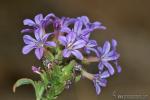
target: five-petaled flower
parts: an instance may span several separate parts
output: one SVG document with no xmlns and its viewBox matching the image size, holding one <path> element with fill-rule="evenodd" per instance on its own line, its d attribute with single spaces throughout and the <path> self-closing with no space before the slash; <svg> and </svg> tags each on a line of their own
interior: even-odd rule
<svg viewBox="0 0 150 100">
<path fill-rule="evenodd" d="M 88 41 L 89 37 L 89 35 L 92 30 L 88 28 L 84 28 L 83 30 L 83 22 L 82 21 L 78 19 L 77 21 L 76 19 L 76 23 L 75 21 L 73 29 L 69 28 L 70 27 L 65 27 L 61 29 L 61 32 L 70 33 L 77 35 L 76 36 L 77 41 L 78 40 L 82 39 L 83 40 Z"/>
<path fill-rule="evenodd" d="M 111 45 L 109 41 L 106 41 L 101 49 L 101 47 L 96 48 L 98 49 L 98 51 L 97 55 L 100 61 L 99 65 L 98 66 L 99 70 L 103 71 L 102 70 L 104 69 L 104 65 L 106 67 L 111 75 L 113 75 L 115 71 L 114 70 L 114 69 L 110 63 L 110 62 L 115 63 L 116 66 L 119 73 L 121 71 L 121 67 L 118 65 L 117 60 L 119 59 L 120 55 L 116 52 L 116 48 L 117 44 L 116 40 L 112 40 L 112 51 L 111 49 Z"/>
<path fill-rule="evenodd" d="M 38 33 L 43 34 L 41 33 L 45 32 L 45 28 L 51 23 L 52 23 L 54 17 L 55 19 L 55 15 L 51 13 L 46 16 L 45 17 L 44 19 L 42 14 L 40 14 L 36 15 L 34 19 L 34 21 L 30 19 L 26 19 L 23 21 L 24 25 L 26 25 L 33 28 L 28 28 L 24 29 L 21 31 L 22 33 L 29 32 L 33 32 L 37 34 L 40 34 Z"/>
<path fill-rule="evenodd" d="M 67 58 L 70 57 L 71 54 L 75 56 L 77 59 L 82 60 L 83 58 L 83 57 L 82 53 L 78 50 L 84 47 L 85 45 L 85 41 L 83 40 L 76 40 L 76 34 L 72 33 L 68 33 L 70 34 L 67 34 L 67 36 L 59 36 L 59 40 L 62 45 L 66 47 L 65 48 L 63 51 L 63 56 Z"/>
<path fill-rule="evenodd" d="M 105 71 L 101 73 L 100 71 L 99 73 L 94 75 L 93 81 L 96 91 L 96 92 L 98 96 L 101 92 L 101 87 L 106 87 L 107 82 L 106 77 L 107 79 L 110 75 L 108 71 Z"/>
<path fill-rule="evenodd" d="M 28 35 L 24 35 L 23 37 L 24 43 L 27 45 L 24 46 L 22 50 L 23 54 L 27 54 L 33 49 L 35 49 L 35 53 L 36 57 L 40 60 L 43 56 L 44 50 L 44 46 L 50 46 L 55 47 L 56 45 L 56 43 L 52 41 L 47 41 L 48 37 L 53 34 L 51 33 L 47 33 L 49 34 L 44 34 L 46 35 L 41 36 L 37 34 L 35 34 L 35 38 L 37 39 L 35 39 Z"/>
</svg>

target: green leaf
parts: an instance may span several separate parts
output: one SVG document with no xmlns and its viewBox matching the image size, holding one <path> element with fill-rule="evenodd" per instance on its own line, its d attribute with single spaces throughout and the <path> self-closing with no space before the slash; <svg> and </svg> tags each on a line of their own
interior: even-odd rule
<svg viewBox="0 0 150 100">
<path fill-rule="evenodd" d="M 35 86 L 34 81 L 30 79 L 26 78 L 22 78 L 22 79 L 17 80 L 13 87 L 13 92 L 15 92 L 17 87 L 24 85 L 29 84 L 33 85 L 33 88 Z"/>
</svg>

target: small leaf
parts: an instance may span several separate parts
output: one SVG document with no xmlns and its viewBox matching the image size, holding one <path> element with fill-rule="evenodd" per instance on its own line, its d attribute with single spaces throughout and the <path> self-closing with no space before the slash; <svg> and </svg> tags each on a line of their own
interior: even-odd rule
<svg viewBox="0 0 150 100">
<path fill-rule="evenodd" d="M 17 87 L 28 84 L 30 84 L 34 86 L 34 81 L 30 79 L 26 78 L 22 78 L 22 79 L 17 80 L 13 87 L 13 92 L 15 92 Z"/>
</svg>

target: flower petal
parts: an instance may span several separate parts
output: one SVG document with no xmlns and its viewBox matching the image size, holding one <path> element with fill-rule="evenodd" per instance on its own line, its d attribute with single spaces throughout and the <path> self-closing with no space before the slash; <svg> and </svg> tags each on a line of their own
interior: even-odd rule
<svg viewBox="0 0 150 100">
<path fill-rule="evenodd" d="M 48 14 L 47 16 L 45 16 L 44 20 L 48 20 L 53 17 L 54 17 L 56 16 L 52 13 Z"/>
<path fill-rule="evenodd" d="M 80 32 L 83 33 L 81 35 L 85 36 L 86 38 L 88 34 L 89 35 L 91 31 L 92 33 L 92 30 L 88 28 L 84 29 Z"/>
<path fill-rule="evenodd" d="M 111 50 L 106 56 L 108 57 L 115 56 L 117 53 L 113 50 Z"/>
<path fill-rule="evenodd" d="M 116 67 L 119 74 L 122 70 L 121 66 L 119 65 L 117 66 Z"/>
<path fill-rule="evenodd" d="M 37 40 L 41 40 L 43 36 L 43 34 L 46 34 L 42 32 L 44 32 L 42 28 L 37 28 L 39 29 L 36 29 L 34 33 L 35 37 Z"/>
<path fill-rule="evenodd" d="M 68 27 L 62 27 L 60 31 L 62 32 L 69 33 L 71 32 L 71 29 Z"/>
<path fill-rule="evenodd" d="M 49 46 L 56 47 L 56 43 L 54 42 L 49 41 L 44 44 L 47 46 Z"/>
<path fill-rule="evenodd" d="M 74 42 L 76 38 L 76 34 L 72 32 L 70 32 L 66 37 L 67 43 L 69 44 Z"/>
<path fill-rule="evenodd" d="M 91 52 L 89 48 L 85 47 L 84 50 L 87 54 L 90 54 Z"/>
<path fill-rule="evenodd" d="M 115 63 L 118 73 L 120 73 L 122 70 L 121 66 L 119 65 L 117 60 L 113 63 Z"/>
<path fill-rule="evenodd" d="M 67 41 L 65 36 L 59 36 L 58 39 L 63 46 L 66 46 L 67 45 Z"/>
<path fill-rule="evenodd" d="M 93 30 L 99 28 L 100 28 L 101 24 L 101 23 L 97 21 L 93 23 L 90 23 L 90 25 Z"/>
<path fill-rule="evenodd" d="M 34 45 L 27 45 L 23 47 L 22 52 L 23 54 L 27 54 L 32 50 L 34 49 Z"/>
<path fill-rule="evenodd" d="M 101 80 L 97 83 L 101 86 L 104 87 L 106 87 L 107 83 L 107 80 L 105 79 L 99 79 Z"/>
<path fill-rule="evenodd" d="M 89 22 L 89 20 L 87 16 L 82 16 L 81 19 L 86 26 Z"/>
<path fill-rule="evenodd" d="M 115 39 L 112 39 L 112 46 L 113 50 L 116 50 L 117 42 Z"/>
<path fill-rule="evenodd" d="M 67 50 L 69 49 L 64 49 L 63 52 L 63 56 L 67 58 L 71 55 L 71 51 Z"/>
<path fill-rule="evenodd" d="M 103 56 L 105 56 L 110 50 L 110 42 L 106 41 L 104 44 L 103 49 Z"/>
<path fill-rule="evenodd" d="M 97 47 L 98 52 L 97 55 L 99 57 L 101 57 L 103 53 L 103 51 L 102 47 Z"/>
<path fill-rule="evenodd" d="M 116 52 L 113 50 L 111 51 L 101 60 L 106 61 L 111 61 L 119 59 L 120 55 Z"/>
<path fill-rule="evenodd" d="M 98 95 L 101 93 L 101 88 L 96 82 L 95 87 L 97 96 Z"/>
<path fill-rule="evenodd" d="M 36 24 L 30 19 L 25 19 L 23 22 L 24 25 L 33 26 Z"/>
<path fill-rule="evenodd" d="M 74 50 L 70 52 L 78 59 L 81 60 L 83 59 L 83 56 L 80 51 L 76 50 Z"/>
<path fill-rule="evenodd" d="M 103 71 L 102 70 L 104 69 L 104 65 L 101 61 L 98 65 L 99 70 Z"/>
<path fill-rule="evenodd" d="M 113 75 L 115 71 L 114 70 L 114 69 L 111 64 L 107 62 L 103 62 L 103 63 L 107 68 L 110 74 Z"/>
<path fill-rule="evenodd" d="M 82 21 L 79 20 L 78 22 L 77 20 L 74 26 L 74 32 L 77 33 L 78 37 L 81 33 L 81 30 L 83 25 Z"/>
<path fill-rule="evenodd" d="M 104 71 L 101 75 L 101 78 L 108 78 L 110 75 L 108 71 Z"/>
<path fill-rule="evenodd" d="M 69 26 L 71 24 L 75 23 L 76 19 L 74 18 L 69 18 L 63 17 L 61 18 L 62 22 L 61 23 L 63 27 Z"/>
<path fill-rule="evenodd" d="M 90 47 L 94 47 L 97 46 L 97 42 L 94 40 L 89 40 L 89 41 L 86 46 L 92 48 Z"/>
<path fill-rule="evenodd" d="M 71 49 L 77 50 L 75 49 L 79 49 L 85 46 L 86 42 L 83 40 L 79 40 L 77 41 L 73 44 L 73 48 Z"/>
<path fill-rule="evenodd" d="M 22 28 L 21 33 L 29 33 L 33 32 L 33 29 L 23 29 Z"/>
<path fill-rule="evenodd" d="M 104 61 L 111 61 L 116 60 L 120 57 L 118 56 L 113 56 L 109 57 L 105 57 L 101 60 Z"/>
<path fill-rule="evenodd" d="M 41 22 L 42 19 L 43 21 L 43 15 L 41 14 L 39 14 L 35 16 L 34 21 L 35 19 L 36 24 L 40 24 Z"/>
<path fill-rule="evenodd" d="M 97 56 L 98 54 L 98 53 L 97 49 L 93 48 L 89 48 L 85 47 L 84 49 L 87 54 L 90 54 L 91 52 L 91 51 L 95 53 Z"/>
<path fill-rule="evenodd" d="M 100 53 L 102 53 L 103 52 L 102 47 L 98 46 L 100 47 L 97 48 Z"/>
<path fill-rule="evenodd" d="M 107 27 L 100 25 L 103 24 L 97 21 L 93 23 L 89 23 L 89 28 L 93 30 L 98 29 L 105 30 L 106 28 Z"/>
<path fill-rule="evenodd" d="M 48 33 L 44 35 L 42 40 L 44 41 L 42 42 L 46 42 L 49 36 L 53 34 L 54 33 Z"/>
<path fill-rule="evenodd" d="M 35 50 L 35 54 L 38 59 L 40 60 L 43 56 L 44 49 L 42 48 L 36 48 Z"/>
<path fill-rule="evenodd" d="M 32 38 L 32 37 L 28 35 L 24 35 L 23 38 L 25 44 L 35 44 L 36 40 Z"/>
</svg>

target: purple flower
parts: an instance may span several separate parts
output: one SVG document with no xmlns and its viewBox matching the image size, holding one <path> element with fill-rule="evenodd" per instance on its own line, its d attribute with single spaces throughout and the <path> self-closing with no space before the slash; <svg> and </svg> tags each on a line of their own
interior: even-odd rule
<svg viewBox="0 0 150 100">
<path fill-rule="evenodd" d="M 32 71 L 35 73 L 40 74 L 40 67 L 38 67 L 32 66 Z"/>
<path fill-rule="evenodd" d="M 112 51 L 111 48 L 110 42 L 107 41 L 105 42 L 103 47 L 101 48 L 102 47 L 98 47 L 98 52 L 97 56 L 99 57 L 100 61 L 99 65 L 98 66 L 100 71 L 101 69 L 101 72 L 104 68 L 105 67 L 106 67 L 111 75 L 113 75 L 115 71 L 114 70 L 114 69 L 110 63 L 111 62 L 115 64 L 119 73 L 121 70 L 121 68 L 118 64 L 117 60 L 118 60 L 120 55 L 116 52 L 117 41 L 116 40 L 112 40 Z"/>
<path fill-rule="evenodd" d="M 87 28 L 91 29 L 93 32 L 96 28 L 97 29 L 105 30 L 106 28 L 104 25 L 103 27 L 101 23 L 97 21 L 92 23 L 90 22 L 88 17 L 86 16 L 82 16 L 78 18 L 81 19 L 84 24 L 86 27 Z"/>
<path fill-rule="evenodd" d="M 61 32 L 69 33 L 73 33 L 76 34 L 76 39 L 79 40 L 81 39 L 87 41 L 89 40 L 90 33 L 92 30 L 88 28 L 83 28 L 83 22 L 82 21 L 78 19 L 79 20 L 76 20 L 74 24 L 74 28 L 72 29 L 68 27 L 63 27 L 61 30 Z"/>
<path fill-rule="evenodd" d="M 48 33 L 50 34 L 46 34 L 42 36 L 41 36 L 37 34 L 35 34 L 35 38 L 37 39 L 35 39 L 28 35 L 24 35 L 23 38 L 25 44 L 26 44 L 23 48 L 22 50 L 23 54 L 28 54 L 31 50 L 35 49 L 35 53 L 36 57 L 40 60 L 43 56 L 44 48 L 44 46 L 50 46 L 55 47 L 56 45 L 56 43 L 51 41 L 47 41 L 48 37 L 53 33 Z"/>
<path fill-rule="evenodd" d="M 26 19 L 23 21 L 24 25 L 26 25 L 32 27 L 30 30 L 30 28 L 24 29 L 21 31 L 22 33 L 29 32 L 43 33 L 44 30 L 45 32 L 44 28 L 49 25 L 52 21 L 52 18 L 56 17 L 55 16 L 55 15 L 51 13 L 49 14 L 48 14 L 44 19 L 42 14 L 40 14 L 36 15 L 34 19 L 34 21 L 30 19 Z"/>
<path fill-rule="evenodd" d="M 63 56 L 66 58 L 70 57 L 71 54 L 75 56 L 77 59 L 82 60 L 83 58 L 83 57 L 82 53 L 78 50 L 84 47 L 85 45 L 85 41 L 83 40 L 76 40 L 76 35 L 73 33 L 69 33 L 69 35 L 68 33 L 66 37 L 64 36 L 59 36 L 59 40 L 62 45 L 66 47 L 65 48 L 63 51 Z"/>
<path fill-rule="evenodd" d="M 90 54 L 91 52 L 92 51 L 96 53 L 97 51 L 95 47 L 97 46 L 97 42 L 94 40 L 89 40 L 86 45 L 84 49 L 87 54 Z"/>
<path fill-rule="evenodd" d="M 93 81 L 96 91 L 96 92 L 98 96 L 101 92 L 101 87 L 106 87 L 107 82 L 106 77 L 107 79 L 110 75 L 108 71 L 105 71 L 101 73 L 100 71 L 99 73 L 94 75 Z"/>
</svg>

